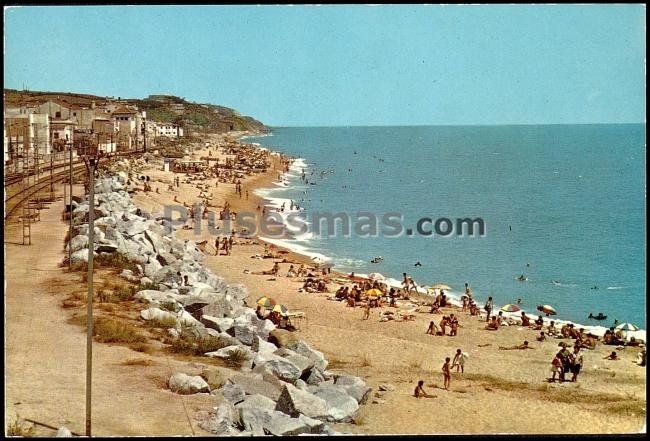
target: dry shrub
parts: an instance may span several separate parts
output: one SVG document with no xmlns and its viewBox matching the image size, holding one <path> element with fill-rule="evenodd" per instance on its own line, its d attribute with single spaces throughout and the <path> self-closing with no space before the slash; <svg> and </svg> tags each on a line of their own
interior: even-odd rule
<svg viewBox="0 0 650 441">
<path fill-rule="evenodd" d="M 157 318 L 152 320 L 146 321 L 146 325 L 150 327 L 167 329 L 169 328 L 173 328 L 176 326 L 177 322 L 176 318 L 167 316 L 163 318 Z"/>
<path fill-rule="evenodd" d="M 34 436 L 34 426 L 20 418 L 17 414 L 14 421 L 8 424 L 6 431 L 6 436 L 19 437 L 30 437 Z"/>
<path fill-rule="evenodd" d="M 203 355 L 208 352 L 213 352 L 226 346 L 218 338 L 210 336 L 204 338 L 192 339 L 192 337 L 182 336 L 172 341 L 169 350 L 174 353 L 188 355 Z"/>
<path fill-rule="evenodd" d="M 138 268 L 136 262 L 130 261 L 123 255 L 116 252 L 111 253 L 101 253 L 93 259 L 94 264 L 98 267 L 108 267 L 116 269 L 120 272 L 125 269 L 137 272 Z"/>
<path fill-rule="evenodd" d="M 96 319 L 93 328 L 93 334 L 98 342 L 107 343 L 141 343 L 147 341 L 146 337 L 139 332 L 135 327 L 126 323 L 110 318 L 102 318 L 104 317 Z"/>
<path fill-rule="evenodd" d="M 361 364 L 359 364 L 363 367 L 367 367 L 372 366 L 372 363 L 369 354 L 365 353 L 362 355 Z"/>
<path fill-rule="evenodd" d="M 150 366 L 156 363 L 152 360 L 148 359 L 139 358 L 137 359 L 129 359 L 122 362 L 121 365 L 126 366 Z"/>
<path fill-rule="evenodd" d="M 142 342 L 135 342 L 137 343 L 133 343 L 129 344 L 129 348 L 130 348 L 135 351 L 151 355 L 152 354 L 154 353 L 154 348 L 150 345 L 146 343 Z"/>
<path fill-rule="evenodd" d="M 336 357 L 330 357 L 329 359 L 328 368 L 331 369 L 340 369 L 344 368 L 349 365 L 349 362 L 340 359 Z"/>
<path fill-rule="evenodd" d="M 247 354 L 244 350 L 240 349 L 236 349 L 231 351 L 225 359 L 226 364 L 230 367 L 236 368 L 240 368 L 247 359 Z"/>
</svg>

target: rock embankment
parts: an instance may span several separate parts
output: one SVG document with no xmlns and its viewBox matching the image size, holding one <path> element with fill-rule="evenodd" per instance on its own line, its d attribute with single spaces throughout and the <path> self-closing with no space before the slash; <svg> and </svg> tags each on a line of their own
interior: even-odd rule
<svg viewBox="0 0 650 441">
<path fill-rule="evenodd" d="M 147 305 L 140 315 L 143 320 L 165 322 L 171 339 L 214 339 L 221 349 L 204 353 L 206 357 L 229 359 L 237 357 L 239 367 L 224 384 L 211 390 L 209 384 L 202 377 L 193 377 L 179 371 L 170 377 L 168 385 L 172 392 L 189 395 L 203 393 L 218 396 L 219 405 L 197 416 L 200 427 L 217 435 L 262 435 L 333 434 L 337 433 L 326 423 L 352 421 L 360 406 L 368 400 L 371 390 L 361 378 L 333 373 L 327 370 L 328 362 L 324 355 L 285 330 L 275 329 L 275 325 L 268 320 L 262 320 L 243 302 L 248 294 L 244 285 L 231 286 L 202 265 L 203 254 L 192 240 L 181 241 L 170 234 L 169 221 L 142 211 L 132 203 L 126 188 L 128 177 L 125 172 L 118 172 L 115 176 L 99 179 L 96 185 L 95 228 L 94 255 L 109 254 L 131 261 L 133 269 L 122 271 L 121 276 L 130 281 L 152 287 L 136 294 L 134 298 Z M 77 226 L 71 239 L 73 263 L 88 261 L 88 201 L 73 202 L 73 216 Z"/>
</svg>

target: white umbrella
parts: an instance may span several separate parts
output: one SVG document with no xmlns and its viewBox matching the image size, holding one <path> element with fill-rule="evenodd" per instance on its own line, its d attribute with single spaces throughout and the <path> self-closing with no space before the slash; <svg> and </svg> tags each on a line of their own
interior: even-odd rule
<svg viewBox="0 0 650 441">
<path fill-rule="evenodd" d="M 385 276 L 379 273 L 370 273 L 368 276 L 369 279 L 374 280 L 385 280 Z"/>
<path fill-rule="evenodd" d="M 623 331 L 635 331 L 639 330 L 639 327 L 631 323 L 623 323 L 619 325 L 615 328 L 615 329 Z"/>
</svg>

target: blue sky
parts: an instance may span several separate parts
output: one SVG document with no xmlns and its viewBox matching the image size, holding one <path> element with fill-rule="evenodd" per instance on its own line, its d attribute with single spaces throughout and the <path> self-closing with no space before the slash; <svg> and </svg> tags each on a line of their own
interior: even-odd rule
<svg viewBox="0 0 650 441">
<path fill-rule="evenodd" d="M 5 9 L 4 87 L 81 92 L 120 97 L 142 97 L 154 93 L 174 94 L 190 100 L 225 105 L 275 126 L 584 123 L 611 122 L 645 122 L 645 9 L 644 5 L 440 6 L 300 6 L 26 7 Z"/>
</svg>

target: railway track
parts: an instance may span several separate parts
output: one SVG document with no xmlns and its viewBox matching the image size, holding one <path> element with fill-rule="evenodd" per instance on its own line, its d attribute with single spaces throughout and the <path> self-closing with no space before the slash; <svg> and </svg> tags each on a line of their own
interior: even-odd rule
<svg viewBox="0 0 650 441">
<path fill-rule="evenodd" d="M 5 221 L 19 213 L 17 209 L 22 206 L 25 201 L 29 200 L 38 199 L 39 193 L 47 191 L 49 195 L 49 188 L 51 184 L 59 183 L 67 179 L 70 173 L 68 164 L 60 164 L 52 168 L 56 169 L 58 168 L 62 170 L 52 173 L 51 178 L 49 173 L 45 173 L 41 174 L 41 179 L 33 184 L 25 188 L 21 188 L 12 194 L 9 194 L 9 187 L 21 186 L 22 179 L 17 180 L 13 179 L 9 183 L 5 179 L 5 194 L 7 195 L 5 199 Z M 86 172 L 85 164 L 81 161 L 78 161 L 73 164 L 73 180 Z M 141 154 L 141 152 L 128 152 L 109 156 L 107 159 L 114 160 L 120 157 L 128 157 L 137 154 Z M 49 166 L 47 170 L 49 172 Z"/>
</svg>

